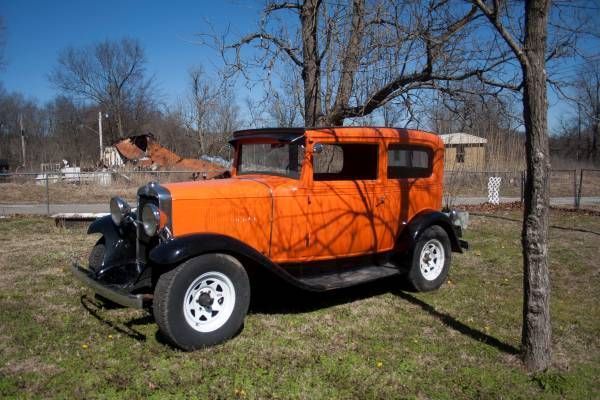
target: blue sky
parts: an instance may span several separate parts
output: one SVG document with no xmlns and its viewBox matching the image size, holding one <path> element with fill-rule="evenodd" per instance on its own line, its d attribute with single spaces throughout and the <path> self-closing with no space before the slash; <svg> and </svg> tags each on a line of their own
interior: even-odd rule
<svg viewBox="0 0 600 400">
<path fill-rule="evenodd" d="M 0 73 L 0 81 L 8 91 L 16 91 L 42 103 L 51 100 L 57 93 L 46 78 L 56 63 L 58 54 L 63 48 L 86 46 L 105 39 L 117 40 L 125 37 L 138 38 L 146 50 L 148 74 L 154 76 L 163 100 L 168 104 L 186 95 L 188 83 L 188 72 L 190 68 L 200 65 L 210 74 L 220 65 L 220 59 L 214 50 L 197 44 L 196 33 L 208 31 L 211 25 L 220 33 L 229 27 L 232 38 L 254 30 L 264 1 L 258 0 L 224 0 L 220 1 L 198 0 L 145 1 L 139 0 L 79 0 L 0 0 L 0 15 L 4 17 L 6 28 L 6 41 L 5 58 L 8 66 Z M 551 93 L 549 116 L 551 128 L 558 128 L 560 119 L 570 110 Z M 243 102 L 244 98 L 252 95 L 244 85 L 238 84 L 238 101 Z M 564 73 L 576 75 L 576 67 L 567 62 L 562 68 Z"/>
<path fill-rule="evenodd" d="M 217 29 L 224 29 L 230 24 L 232 34 L 242 33 L 254 27 L 260 7 L 259 3 L 241 0 L 217 1 L 186 1 L 182 0 L 160 1 L 125 0 L 81 1 L 1 0 L 0 13 L 4 18 L 7 30 L 5 57 L 8 64 L 4 71 L 0 71 L 0 79 L 7 90 L 21 92 L 42 102 L 52 99 L 57 94 L 46 77 L 56 64 L 58 53 L 68 46 L 85 46 L 104 39 L 138 38 L 146 50 L 148 74 L 154 75 L 160 91 L 169 103 L 185 93 L 189 69 L 200 64 L 209 72 L 219 61 L 213 50 L 197 44 L 195 34 L 207 29 L 209 23 Z"/>
</svg>

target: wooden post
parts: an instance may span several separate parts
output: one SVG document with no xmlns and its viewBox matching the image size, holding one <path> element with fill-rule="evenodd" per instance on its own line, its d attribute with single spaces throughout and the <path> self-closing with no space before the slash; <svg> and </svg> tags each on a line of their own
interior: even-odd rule
<svg viewBox="0 0 600 400">
<path fill-rule="evenodd" d="M 574 206 L 576 209 L 579 208 L 578 200 L 577 195 L 577 177 L 576 170 L 577 169 L 573 170 L 573 188 L 574 202 Z"/>
<path fill-rule="evenodd" d="M 49 175 L 47 171 L 45 176 L 46 194 L 46 208 L 47 214 L 49 217 L 50 213 L 50 208 L 49 189 Z"/>
<path fill-rule="evenodd" d="M 575 207 L 579 208 L 580 206 L 581 197 L 582 193 L 582 183 L 583 179 L 584 169 L 581 169 L 580 171 L 580 175 L 578 191 L 577 196 L 577 206 Z"/>
<path fill-rule="evenodd" d="M 21 140 L 22 160 L 22 166 L 25 167 L 26 165 L 26 156 L 25 139 L 25 135 L 23 123 L 23 119 L 22 114 L 19 114 L 19 120 L 20 128 Z"/>
<path fill-rule="evenodd" d="M 99 141 L 100 161 L 101 164 L 103 160 L 103 138 L 102 119 L 102 113 L 100 110 L 98 113 L 98 125 Z"/>
</svg>

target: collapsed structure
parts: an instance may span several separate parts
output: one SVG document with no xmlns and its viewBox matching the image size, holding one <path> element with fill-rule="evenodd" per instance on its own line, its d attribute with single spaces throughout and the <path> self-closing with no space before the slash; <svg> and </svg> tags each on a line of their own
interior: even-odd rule
<svg viewBox="0 0 600 400">
<path fill-rule="evenodd" d="M 170 150 L 162 146 L 156 139 L 152 133 L 132 136 L 124 139 L 121 139 L 105 149 L 102 162 L 106 167 L 113 168 L 129 164 L 141 168 L 155 170 L 175 170 L 196 171 L 199 178 L 208 179 L 223 177 L 229 172 L 224 172 L 224 166 L 217 163 L 199 159 L 189 159 L 181 157 Z"/>
</svg>

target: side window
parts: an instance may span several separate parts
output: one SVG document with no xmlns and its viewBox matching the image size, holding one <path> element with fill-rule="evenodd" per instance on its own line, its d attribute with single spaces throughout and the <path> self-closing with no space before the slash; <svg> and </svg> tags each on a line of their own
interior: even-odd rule
<svg viewBox="0 0 600 400">
<path fill-rule="evenodd" d="M 432 171 L 432 153 L 430 149 L 424 147 L 420 147 L 403 145 L 390 145 L 388 148 L 388 159 L 387 176 L 392 179 L 409 178 L 418 178 L 430 176 Z"/>
<path fill-rule="evenodd" d="M 313 153 L 313 181 L 319 181 L 348 180 L 372 180 L 377 179 L 378 159 L 378 144 L 323 144 L 318 147 L 322 147 L 321 151 Z"/>
</svg>

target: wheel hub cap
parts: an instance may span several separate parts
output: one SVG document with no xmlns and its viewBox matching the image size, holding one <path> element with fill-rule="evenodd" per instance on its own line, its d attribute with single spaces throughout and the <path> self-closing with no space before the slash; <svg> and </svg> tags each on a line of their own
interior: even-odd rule
<svg viewBox="0 0 600 400">
<path fill-rule="evenodd" d="M 196 301 L 199 305 L 203 307 L 207 307 L 212 305 L 214 301 L 214 299 L 209 291 L 205 292 L 200 293 Z"/>
<path fill-rule="evenodd" d="M 198 276 L 188 287 L 183 302 L 183 311 L 185 319 L 189 326 L 195 330 L 201 332 L 210 332 L 219 328 L 227 322 L 233 312 L 235 301 L 235 289 L 230 279 L 225 275 L 219 272 L 209 272 Z"/>
<path fill-rule="evenodd" d="M 438 278 L 444 268 L 445 258 L 444 247 L 440 241 L 436 239 L 431 239 L 425 243 L 421 251 L 419 262 L 421 273 L 426 280 L 434 280 Z"/>
</svg>

